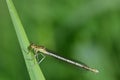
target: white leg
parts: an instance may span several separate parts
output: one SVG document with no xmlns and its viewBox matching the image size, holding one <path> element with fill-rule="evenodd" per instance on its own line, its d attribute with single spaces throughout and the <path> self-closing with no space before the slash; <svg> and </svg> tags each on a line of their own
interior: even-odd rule
<svg viewBox="0 0 120 80">
<path fill-rule="evenodd" d="M 40 64 L 45 58 L 45 55 L 41 54 L 43 57 L 38 63 Z"/>
<path fill-rule="evenodd" d="M 34 55 L 37 60 L 38 62 L 39 60 L 38 54 L 39 55 L 40 54 L 36 53 L 34 54 L 36 55 Z"/>
</svg>

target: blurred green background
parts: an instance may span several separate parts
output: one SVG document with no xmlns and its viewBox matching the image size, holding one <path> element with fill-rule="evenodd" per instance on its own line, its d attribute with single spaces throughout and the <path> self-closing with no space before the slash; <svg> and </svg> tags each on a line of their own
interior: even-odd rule
<svg viewBox="0 0 120 80">
<path fill-rule="evenodd" d="M 14 4 L 16 8 L 25 30 L 30 41 L 31 42 L 33 42 L 37 44 L 43 45 L 57 53 L 56 54 L 63 56 L 67 58 L 75 60 L 79 62 L 80 61 L 94 68 L 97 68 L 100 72 L 97 74 L 84 70 L 66 63 L 53 58 L 47 56 L 46 58 L 40 65 L 41 68 L 46 80 L 120 80 L 120 69 L 119 71 L 120 65 L 119 63 L 120 59 L 120 0 L 13 0 Z M 21 50 L 19 44 L 8 10 L 5 0 L 0 0 L 0 80 L 30 80 L 26 67 Z"/>
</svg>

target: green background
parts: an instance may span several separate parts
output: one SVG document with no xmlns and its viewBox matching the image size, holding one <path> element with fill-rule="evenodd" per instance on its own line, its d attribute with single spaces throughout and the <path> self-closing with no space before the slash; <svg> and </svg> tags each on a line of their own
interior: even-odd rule
<svg viewBox="0 0 120 80">
<path fill-rule="evenodd" d="M 84 70 L 66 63 L 50 57 L 46 55 L 46 58 L 40 65 L 41 68 L 46 80 L 119 80 L 120 76 L 119 64 L 120 58 L 120 0 L 13 0 L 15 6 L 23 25 L 27 35 L 31 43 L 32 42 L 38 44 L 43 45 L 55 52 L 59 55 L 63 56 L 67 58 L 75 60 L 79 62 L 81 61 L 82 62 L 94 68 L 97 68 L 100 72 L 97 74 Z M 5 0 L 0 0 L 0 56 L 0 80 L 30 80 L 26 67 L 21 50 L 19 44 L 8 10 Z"/>
</svg>

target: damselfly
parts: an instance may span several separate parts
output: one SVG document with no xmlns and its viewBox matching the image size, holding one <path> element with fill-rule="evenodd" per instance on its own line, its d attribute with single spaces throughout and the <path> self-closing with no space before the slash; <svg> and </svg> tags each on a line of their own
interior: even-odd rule
<svg viewBox="0 0 120 80">
<path fill-rule="evenodd" d="M 40 61 L 39 63 L 45 58 L 44 54 L 48 55 L 61 60 L 69 63 L 79 67 L 82 68 L 86 69 L 87 70 L 97 73 L 99 72 L 97 69 L 91 68 L 83 64 L 81 64 L 79 63 L 65 58 L 57 55 L 53 53 L 48 51 L 44 46 L 40 46 L 32 43 L 29 47 L 30 49 L 34 50 L 35 56 L 38 57 L 38 52 L 39 52 L 43 53 L 41 54 L 43 57 Z"/>
</svg>

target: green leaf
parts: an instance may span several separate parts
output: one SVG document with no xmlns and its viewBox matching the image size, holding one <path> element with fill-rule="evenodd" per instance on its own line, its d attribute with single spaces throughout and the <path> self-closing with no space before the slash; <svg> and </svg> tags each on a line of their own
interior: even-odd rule
<svg viewBox="0 0 120 80">
<path fill-rule="evenodd" d="M 30 44 L 25 32 L 22 24 L 20 20 L 16 10 L 12 1 L 13 0 L 6 0 L 9 12 L 14 26 L 17 36 L 17 37 L 19 41 L 20 46 L 23 54 L 24 58 L 27 68 L 29 75 L 31 80 L 45 80 L 45 79 L 38 64 L 37 63 L 36 59 L 33 57 L 33 53 L 31 52 L 29 52 L 28 47 Z"/>
</svg>

